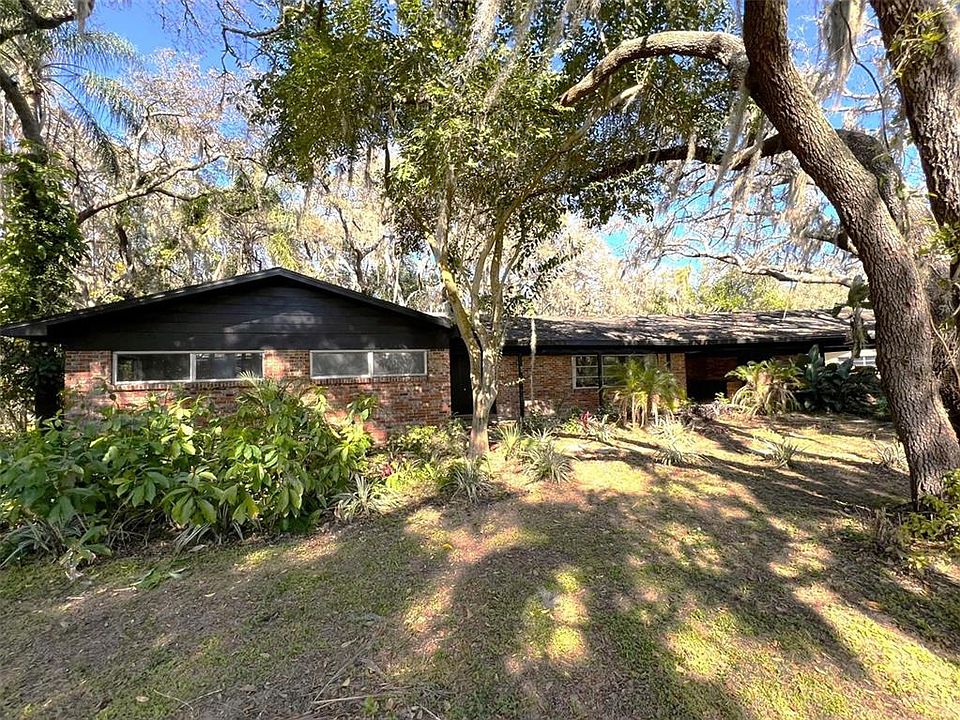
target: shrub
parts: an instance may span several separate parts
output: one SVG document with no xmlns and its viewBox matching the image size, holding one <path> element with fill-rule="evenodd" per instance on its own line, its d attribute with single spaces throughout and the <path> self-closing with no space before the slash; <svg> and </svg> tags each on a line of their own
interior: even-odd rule
<svg viewBox="0 0 960 720">
<path fill-rule="evenodd" d="M 813 347 L 800 365 L 801 373 L 799 380 L 800 385 L 797 396 L 803 407 L 808 410 L 848 413 L 866 416 L 876 414 L 878 401 L 883 395 L 879 379 L 875 369 L 871 367 L 855 367 L 851 358 L 839 363 L 825 363 L 818 347 Z"/>
<path fill-rule="evenodd" d="M 763 442 L 765 449 L 763 453 L 764 458 L 771 462 L 776 467 L 781 468 L 785 468 L 789 467 L 795 455 L 800 449 L 796 443 L 786 438 L 781 438 L 778 440 L 764 440 Z"/>
<path fill-rule="evenodd" d="M 408 429 L 403 433 L 395 436 L 389 441 L 389 448 L 392 454 L 411 456 L 430 463 L 439 463 L 447 459 L 461 457 L 465 454 L 467 446 L 467 434 L 464 426 L 460 421 L 454 420 L 443 426 L 415 426 Z"/>
<path fill-rule="evenodd" d="M 655 456 L 655 461 L 662 465 L 671 466 L 689 465 L 703 460 L 703 456 L 691 447 L 688 432 L 681 423 L 674 421 L 661 421 L 654 427 L 653 434 L 658 437 L 658 446 Z"/>
<path fill-rule="evenodd" d="M 612 399 L 620 406 L 620 418 L 629 420 L 631 424 L 644 426 L 649 419 L 658 419 L 660 411 L 672 412 L 683 399 L 684 395 L 675 376 L 650 358 L 644 360 L 630 359 L 618 368 L 615 382 L 618 386 Z"/>
<path fill-rule="evenodd" d="M 760 362 L 750 362 L 731 371 L 727 376 L 737 378 L 745 384 L 736 391 L 731 399 L 731 403 L 752 415 L 760 414 L 767 415 L 777 415 L 797 408 L 798 404 L 794 390 L 798 389 L 800 369 L 794 365 L 776 360 L 768 360 Z"/>
<path fill-rule="evenodd" d="M 373 400 L 366 398 L 349 405 L 345 418 L 329 418 L 325 399 L 319 390 L 259 380 L 239 396 L 236 413 L 214 415 L 203 402 L 180 401 L 165 405 L 155 400 L 135 409 L 106 408 L 98 421 L 81 422 L 57 419 L 18 436 L 0 449 L 0 528 L 5 562 L 32 552 L 60 555 L 69 569 L 105 553 L 132 534 L 144 535 L 156 529 L 208 527 L 217 532 L 247 528 L 267 530 L 288 529 L 315 516 L 362 471 L 371 441 L 362 424 L 370 412 Z"/>
<path fill-rule="evenodd" d="M 352 480 L 352 487 L 336 496 L 334 515 L 340 522 L 351 522 L 358 518 L 382 514 L 395 507 L 397 499 L 395 493 L 387 487 L 383 480 L 357 476 Z"/>
<path fill-rule="evenodd" d="M 549 434 L 545 433 L 538 437 L 530 438 L 525 445 L 522 456 L 526 471 L 534 481 L 542 481 L 547 480 L 557 483 L 565 482 L 571 478 L 573 471 L 571 459 L 558 450 L 555 443 Z"/>
<path fill-rule="evenodd" d="M 887 469 L 897 471 L 903 471 L 907 469 L 907 463 L 904 449 L 902 444 L 898 439 L 888 443 L 879 442 L 874 439 L 874 447 L 877 453 L 877 463 Z"/>
<path fill-rule="evenodd" d="M 613 424 L 611 423 L 608 415 L 597 416 L 587 411 L 585 411 L 570 420 L 575 433 L 581 437 L 603 443 L 610 443 L 613 435 Z"/>
<path fill-rule="evenodd" d="M 522 436 L 522 429 L 520 423 L 512 421 L 499 422 L 495 430 L 495 433 L 498 445 L 504 450 L 505 457 L 509 458 L 515 453 L 519 446 Z"/>
<path fill-rule="evenodd" d="M 490 494 L 494 487 L 487 463 L 483 458 L 472 459 L 460 458 L 450 462 L 448 466 L 447 484 L 453 488 L 453 496 L 464 495 L 470 503 L 476 503 L 483 497 Z"/>
<path fill-rule="evenodd" d="M 902 526 L 905 533 L 911 538 L 924 540 L 944 545 L 953 552 L 960 553 L 960 470 L 955 470 L 947 475 L 944 480 L 944 488 L 941 496 L 925 496 L 919 499 L 916 511 L 909 514 L 903 519 Z"/>
</svg>

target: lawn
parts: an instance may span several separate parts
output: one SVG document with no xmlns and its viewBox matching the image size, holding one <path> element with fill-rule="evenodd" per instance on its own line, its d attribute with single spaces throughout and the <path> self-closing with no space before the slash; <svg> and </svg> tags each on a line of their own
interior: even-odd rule
<svg viewBox="0 0 960 720">
<path fill-rule="evenodd" d="M 876 464 L 875 441 L 890 440 L 890 429 L 868 421 L 795 416 L 776 422 L 742 419 L 705 422 L 696 443 L 700 458 L 693 467 L 668 467 L 654 463 L 655 443 L 643 433 L 620 433 L 610 445 L 566 438 L 564 448 L 575 458 L 575 479 L 563 485 L 534 484 L 507 475 L 500 494 L 476 506 L 423 496 L 385 517 L 298 537 L 206 548 L 165 563 L 162 552 L 108 560 L 90 568 L 85 578 L 70 585 L 56 566 L 33 564 L 0 572 L 0 717 L 132 718 L 345 717 L 464 718 L 960 718 L 960 566 L 940 560 L 920 577 L 879 556 L 872 546 L 868 523 L 873 508 L 904 500 L 906 476 Z M 794 439 L 801 448 L 790 468 L 777 469 L 756 453 L 774 432 Z M 157 565 L 177 572 L 150 589 L 134 584 Z"/>
</svg>

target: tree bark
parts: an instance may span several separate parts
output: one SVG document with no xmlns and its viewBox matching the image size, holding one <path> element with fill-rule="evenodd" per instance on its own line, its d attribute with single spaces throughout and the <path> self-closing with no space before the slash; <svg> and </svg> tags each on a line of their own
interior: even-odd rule
<svg viewBox="0 0 960 720">
<path fill-rule="evenodd" d="M 944 474 L 960 465 L 960 446 L 940 399 L 932 359 L 933 344 L 930 307 L 912 252 L 886 204 L 877 178 L 863 167 L 837 135 L 791 60 L 787 34 L 786 1 L 780 0 L 744 3 L 744 43 L 750 64 L 746 81 L 752 96 L 777 129 L 806 172 L 830 200 L 857 249 L 870 283 L 877 325 L 878 365 L 890 403 L 894 422 L 902 440 L 910 468 L 912 497 L 942 492 Z"/>
<path fill-rule="evenodd" d="M 906 115 L 925 175 L 931 209 L 938 223 L 951 229 L 952 233 L 960 233 L 960 14 L 952 3 L 941 0 L 870 0 L 878 19 L 885 47 L 903 102 Z M 922 12 L 930 19 L 925 22 L 945 33 L 940 41 L 931 43 L 912 36 L 920 30 Z M 956 256 L 960 248 L 956 245 L 952 249 Z"/>
</svg>

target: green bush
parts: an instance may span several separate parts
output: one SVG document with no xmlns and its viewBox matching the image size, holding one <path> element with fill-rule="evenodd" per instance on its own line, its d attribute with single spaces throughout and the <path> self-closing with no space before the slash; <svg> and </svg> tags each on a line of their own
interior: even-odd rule
<svg viewBox="0 0 960 720">
<path fill-rule="evenodd" d="M 868 416 L 883 412 L 883 408 L 877 405 L 883 395 L 881 385 L 875 369 L 871 367 L 854 367 L 852 358 L 839 363 L 825 363 L 819 349 L 814 347 L 799 365 L 800 369 L 798 399 L 806 410 L 846 413 Z"/>
<path fill-rule="evenodd" d="M 526 440 L 522 450 L 521 457 L 526 470 L 533 481 L 549 481 L 557 483 L 565 482 L 572 478 L 573 472 L 571 460 L 558 449 L 552 435 L 548 432 L 543 432 Z"/>
<path fill-rule="evenodd" d="M 438 464 L 447 459 L 461 457 L 467 452 L 467 434 L 465 426 L 459 421 L 454 420 L 442 426 L 415 426 L 390 439 L 388 448 L 391 454 L 398 457 L 412 457 L 433 464 Z"/>
<path fill-rule="evenodd" d="M 454 497 L 464 495 L 470 503 L 476 503 L 485 496 L 490 495 L 495 487 L 486 460 L 482 458 L 475 459 L 459 458 L 449 462 L 447 466 L 447 473 L 444 484 L 452 488 Z"/>
<path fill-rule="evenodd" d="M 960 470 L 955 470 L 944 478 L 944 489 L 941 496 L 923 496 L 918 502 L 917 510 L 906 516 L 902 523 L 903 531 L 911 538 L 924 540 L 944 545 L 954 553 L 960 553 Z"/>
<path fill-rule="evenodd" d="M 332 419 L 321 390 L 310 387 L 297 390 L 284 383 L 257 381 L 239 397 L 237 411 L 225 415 L 213 413 L 204 402 L 183 400 L 165 405 L 154 399 L 138 409 L 106 408 L 98 421 L 53 420 L 0 446 L 0 520 L 2 563 L 33 552 L 61 555 L 64 564 L 74 570 L 79 563 L 107 553 L 131 534 L 141 536 L 159 528 L 174 529 L 210 528 L 216 531 L 287 530 L 313 519 L 362 472 L 371 440 L 362 426 L 374 402 L 367 397 L 349 405 L 345 418 Z"/>
<path fill-rule="evenodd" d="M 657 420 L 662 410 L 669 414 L 679 406 L 685 398 L 684 392 L 675 376 L 668 370 L 659 366 L 655 360 L 648 357 L 643 360 L 631 359 L 616 368 L 616 389 L 612 399 L 620 406 L 620 419 L 629 420 L 632 425 L 645 426 L 650 419 Z"/>
<path fill-rule="evenodd" d="M 797 409 L 798 403 L 795 392 L 799 386 L 800 369 L 793 364 L 776 360 L 766 360 L 761 362 L 750 362 L 728 373 L 727 376 L 741 380 L 744 384 L 732 396 L 731 403 L 751 415 L 774 415 Z"/>
</svg>

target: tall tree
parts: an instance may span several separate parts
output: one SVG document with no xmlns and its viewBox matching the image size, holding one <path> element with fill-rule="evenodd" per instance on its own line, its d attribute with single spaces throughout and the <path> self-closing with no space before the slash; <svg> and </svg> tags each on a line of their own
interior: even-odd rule
<svg viewBox="0 0 960 720">
<path fill-rule="evenodd" d="M 634 213 L 648 206 L 644 186 L 622 181 L 592 185 L 589 198 L 579 194 L 590 165 L 636 140 L 636 132 L 660 133 L 662 128 L 683 124 L 685 115 L 668 107 L 627 109 L 631 122 L 643 113 L 648 122 L 594 124 L 599 115 L 592 110 L 561 111 L 554 102 L 559 91 L 601 54 L 605 43 L 632 28 L 650 30 L 674 20 L 705 21 L 694 12 L 678 15 L 672 2 L 643 15 L 629 16 L 620 4 L 603 10 L 607 27 L 585 22 L 574 5 L 427 2 L 408 0 L 396 4 L 367 0 L 360 2 L 306 3 L 301 12 L 287 12 L 276 29 L 256 34 L 266 38 L 272 69 L 258 84 L 265 118 L 275 128 L 274 156 L 290 168 L 310 175 L 318 165 L 362 157 L 372 150 L 398 156 L 386 176 L 400 237 L 412 245 L 424 244 L 434 257 L 444 293 L 469 355 L 473 396 L 472 456 L 484 455 L 488 447 L 487 427 L 496 392 L 507 315 L 528 305 L 562 261 L 562 254 L 536 251 L 555 235 L 568 208 L 589 208 L 590 220 L 603 221 L 619 209 Z M 671 95 L 686 79 L 676 67 L 665 66 L 661 74 L 639 78 L 637 83 Z M 718 115 L 710 106 L 700 108 L 705 123 Z M 610 104 L 628 105 L 634 95 L 610 98 Z M 706 23 L 719 22 L 723 14 L 716 9 Z M 698 92 L 713 79 L 693 84 Z"/>
<path fill-rule="evenodd" d="M 571 106 L 600 89 L 622 67 L 645 58 L 669 55 L 705 58 L 726 68 L 735 86 L 742 87 L 778 133 L 756 132 L 738 154 L 707 149 L 693 152 L 710 158 L 724 156 L 720 166 L 739 167 L 775 148 L 793 153 L 804 171 L 823 192 L 836 211 L 851 246 L 855 248 L 869 280 L 877 324 L 878 361 L 897 429 L 904 443 L 910 469 L 913 496 L 941 492 L 944 473 L 960 464 L 960 446 L 941 401 L 932 355 L 935 340 L 931 325 L 931 310 L 910 240 L 909 218 L 896 194 L 896 179 L 878 159 L 875 140 L 861 134 L 839 131 L 830 126 L 823 108 L 794 63 L 788 41 L 786 0 L 744 3 L 742 39 L 732 34 L 676 31 L 635 38 L 612 50 L 590 73 L 563 95 L 563 103 Z"/>
</svg>

